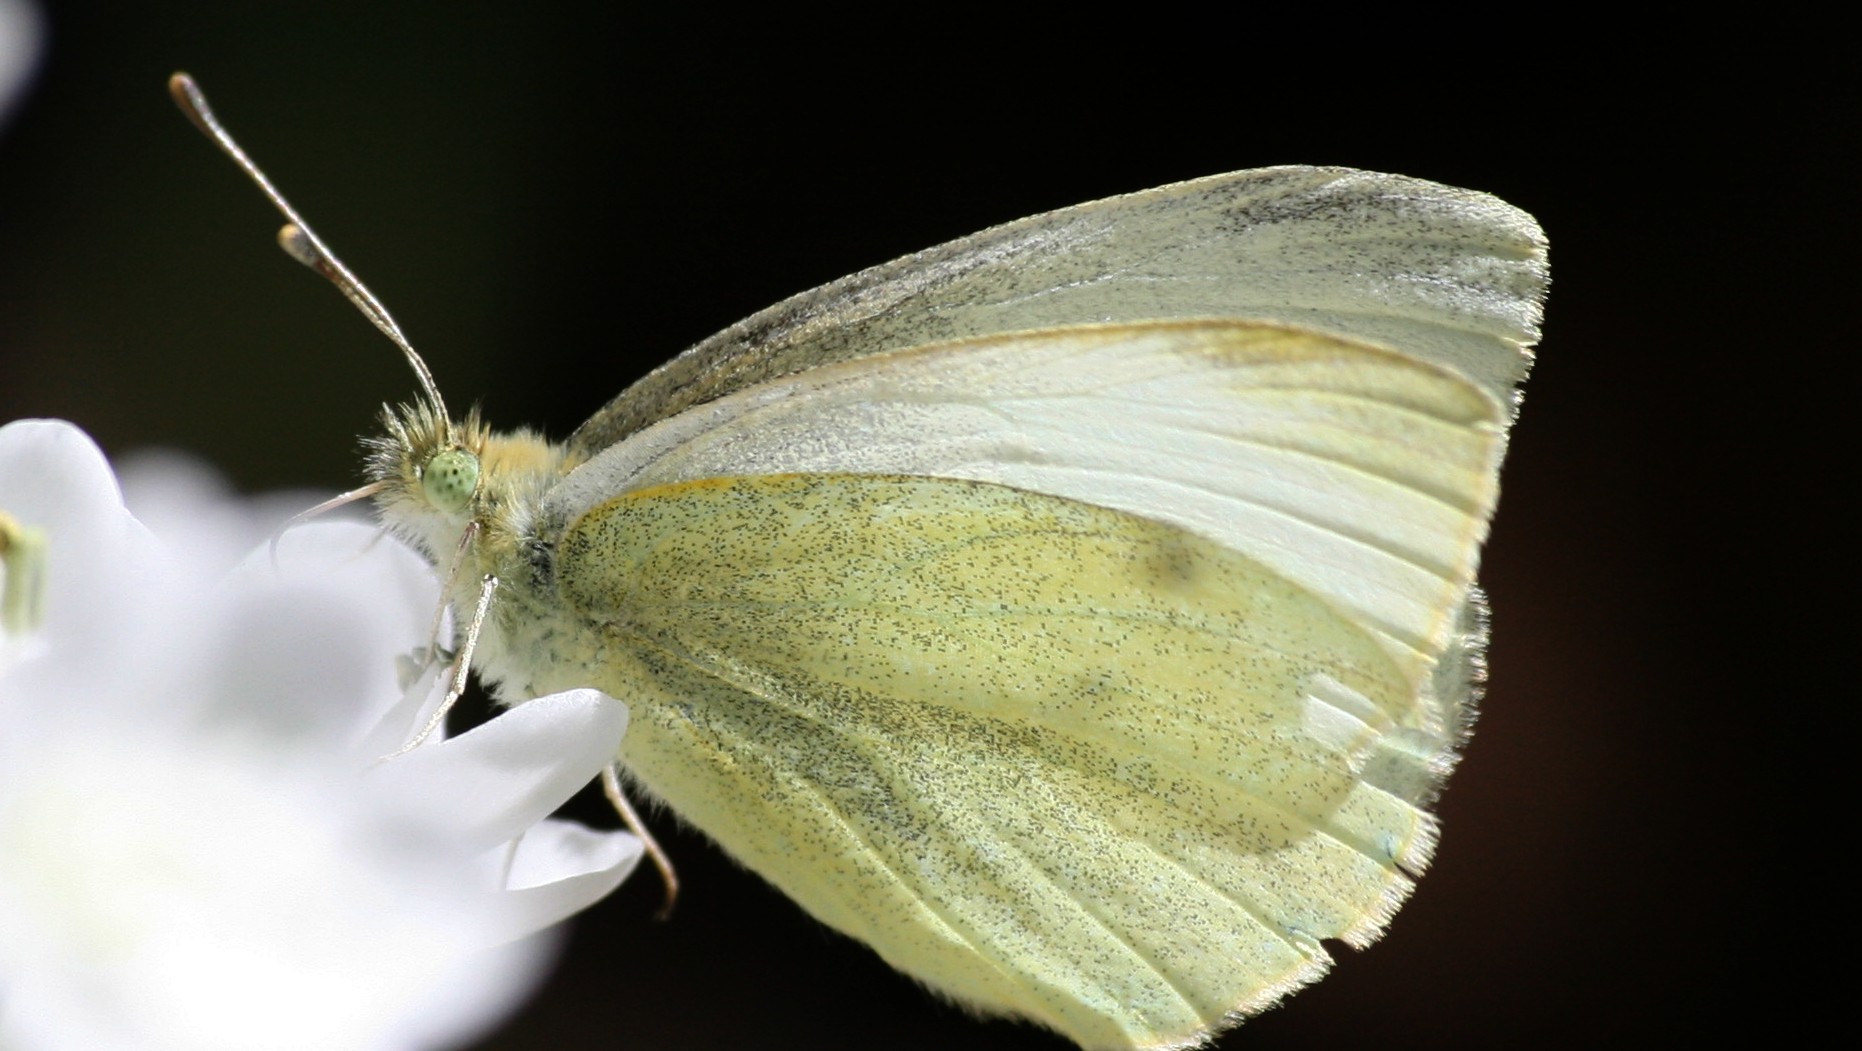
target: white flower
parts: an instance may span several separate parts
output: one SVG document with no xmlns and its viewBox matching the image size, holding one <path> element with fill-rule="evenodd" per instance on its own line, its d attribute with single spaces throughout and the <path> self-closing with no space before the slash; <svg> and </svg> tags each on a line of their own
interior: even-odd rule
<svg viewBox="0 0 1862 1051">
<path fill-rule="evenodd" d="M 41 27 L 42 17 L 34 4 L 26 0 L 0 0 L 0 125 L 8 117 L 20 93 L 36 68 L 43 36 Z"/>
<path fill-rule="evenodd" d="M 377 742 L 420 721 L 395 683 L 395 658 L 425 643 L 438 594 L 430 572 L 412 554 L 355 523 L 304 526 L 284 534 L 274 565 L 264 548 L 225 572 L 261 529 L 239 507 L 170 480 L 151 484 L 151 520 L 181 529 L 183 541 L 166 543 L 125 510 L 106 463 L 90 439 L 68 424 L 34 421 L 0 427 L 0 509 L 46 536 L 44 619 L 35 630 L 0 639 L 0 1048 L 423 1048 L 461 1043 L 518 1004 L 546 964 L 550 939 L 530 936 L 608 893 L 638 861 L 637 840 L 542 819 L 615 756 L 626 719 L 621 704 L 589 690 L 532 701 L 455 740 L 429 742 L 397 760 L 377 763 Z"/>
</svg>

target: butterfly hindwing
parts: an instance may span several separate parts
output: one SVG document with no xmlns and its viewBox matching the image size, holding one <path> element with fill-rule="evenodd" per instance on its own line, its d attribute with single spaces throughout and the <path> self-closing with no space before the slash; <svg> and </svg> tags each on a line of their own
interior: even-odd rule
<svg viewBox="0 0 1862 1051">
<path fill-rule="evenodd" d="M 1136 516 L 982 483 L 866 476 L 798 475 L 685 483 L 618 500 L 563 545 L 570 602 L 605 628 L 638 674 L 606 686 L 629 697 L 634 715 L 621 757 L 633 775 L 823 920 L 871 944 L 892 963 L 965 1002 L 1043 1020 L 1093 1047 L 1180 1041 L 1321 971 L 1320 937 L 1370 937 L 1404 893 L 1432 838 L 1427 815 L 1355 778 L 1378 738 L 1356 707 L 1391 725 L 1408 716 L 1410 690 L 1375 640 L 1316 600 L 1218 545 Z"/>
</svg>

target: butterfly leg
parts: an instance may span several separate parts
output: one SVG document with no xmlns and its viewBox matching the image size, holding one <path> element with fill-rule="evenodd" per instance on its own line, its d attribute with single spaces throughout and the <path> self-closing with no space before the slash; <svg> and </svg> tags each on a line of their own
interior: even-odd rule
<svg viewBox="0 0 1862 1051">
<path fill-rule="evenodd" d="M 648 830 L 627 798 L 620 782 L 618 763 L 610 763 L 603 771 L 601 777 L 604 793 L 630 831 L 640 839 L 646 852 L 659 872 L 665 888 L 665 897 L 657 918 L 664 920 L 669 918 L 678 895 L 679 882 L 669 857 Z"/>
</svg>

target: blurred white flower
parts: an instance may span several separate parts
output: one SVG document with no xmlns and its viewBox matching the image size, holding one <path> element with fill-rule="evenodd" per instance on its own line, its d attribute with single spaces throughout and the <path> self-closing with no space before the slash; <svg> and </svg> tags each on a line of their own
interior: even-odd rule
<svg viewBox="0 0 1862 1051">
<path fill-rule="evenodd" d="M 328 523 L 285 533 L 274 564 L 263 547 L 226 572 L 262 528 L 235 503 L 213 497 L 198 477 L 165 472 L 142 491 L 158 533 L 126 512 L 105 460 L 86 435 L 67 424 L 32 420 L 0 428 L 0 509 L 46 537 L 44 616 L 37 628 L 0 638 L 0 1047 L 13 1049 L 428 1048 L 462 1043 L 517 1005 L 546 965 L 552 940 L 537 933 L 609 892 L 639 858 L 634 837 L 543 819 L 615 756 L 626 719 L 620 703 L 588 690 L 523 704 L 458 739 L 430 741 L 400 759 L 376 763 L 380 743 L 420 721 L 394 680 L 395 658 L 425 643 L 438 593 L 430 571 L 412 554 L 360 524 Z"/>
<path fill-rule="evenodd" d="M 36 6 L 28 0 L 0 0 L 0 124 L 4 123 L 20 93 L 36 69 L 43 36 L 41 25 L 42 18 Z"/>
</svg>

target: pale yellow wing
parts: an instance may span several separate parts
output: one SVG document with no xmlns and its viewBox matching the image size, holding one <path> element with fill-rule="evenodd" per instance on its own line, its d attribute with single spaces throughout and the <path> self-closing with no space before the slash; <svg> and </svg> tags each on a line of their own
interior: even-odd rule
<svg viewBox="0 0 1862 1051">
<path fill-rule="evenodd" d="M 1453 757 L 1432 663 L 1407 661 L 1380 626 L 1232 546 L 1167 520 L 987 481 L 883 475 L 801 474 L 671 481 L 591 506 L 561 536 L 556 565 L 564 598 L 600 639 L 600 687 L 628 701 L 633 715 L 622 758 L 641 781 L 823 921 L 872 945 L 892 964 L 967 1004 L 1037 1019 L 1088 1047 L 1184 1046 L 1318 975 L 1327 963 L 1320 939 L 1369 942 L 1407 892 L 1433 845 L 1433 821 L 1419 805 Z M 1275 422 L 1250 437 L 1208 430 L 1198 409 L 1179 444 L 1131 443 L 1124 456 L 1139 477 L 1180 458 L 1215 477 L 1224 469 L 1199 443 L 1280 448 L 1373 480 L 1363 491 L 1454 508 L 1429 593 L 1446 647 L 1490 508 L 1504 408 L 1461 379 L 1394 354 L 1298 333 L 1221 325 L 1072 330 L 1025 338 L 1075 347 L 1093 333 L 1121 333 L 1134 369 L 1168 381 L 1165 361 L 1226 399 L 1234 419 L 1265 411 Z M 1289 503 L 1326 506 L 1335 498 L 1314 489 Z M 1417 506 L 1395 497 L 1384 508 L 1397 517 Z"/>
<path fill-rule="evenodd" d="M 626 390 L 569 438 L 573 459 L 591 456 L 659 419 L 764 381 L 819 366 L 934 342 L 1058 325 L 1197 317 L 1273 319 L 1369 340 L 1455 369 L 1506 402 L 1527 370 L 1546 282 L 1545 239 L 1531 216 L 1490 196 L 1408 177 L 1338 168 L 1290 166 L 1229 173 L 1083 204 L 1002 225 L 872 268 L 783 301 L 693 347 Z"/>
</svg>

